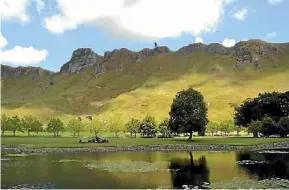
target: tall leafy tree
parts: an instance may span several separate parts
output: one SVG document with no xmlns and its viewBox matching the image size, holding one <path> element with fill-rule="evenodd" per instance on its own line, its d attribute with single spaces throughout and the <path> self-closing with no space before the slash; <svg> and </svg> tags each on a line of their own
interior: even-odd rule
<svg viewBox="0 0 289 190">
<path fill-rule="evenodd" d="M 30 132 L 35 132 L 37 133 L 42 131 L 43 130 L 42 126 L 43 126 L 41 122 L 35 117 L 30 115 L 31 116 L 24 116 L 22 119 L 22 125 L 25 131 L 26 130 L 28 134 L 28 136 L 30 136 Z"/>
<path fill-rule="evenodd" d="M 277 125 L 277 131 L 281 138 L 282 137 L 286 137 L 289 133 L 289 117 L 284 117 L 280 119 Z"/>
<path fill-rule="evenodd" d="M 222 123 L 221 121 L 220 128 L 221 132 L 224 132 L 225 136 L 234 131 L 235 127 L 234 128 L 234 123 L 231 121 L 223 121 Z"/>
<path fill-rule="evenodd" d="M 107 128 L 109 132 L 113 132 L 114 133 L 114 137 L 118 137 L 119 132 L 122 132 L 123 130 L 123 124 L 119 118 L 115 117 L 114 118 L 110 117 L 112 118 L 107 122 Z"/>
<path fill-rule="evenodd" d="M 157 127 L 156 123 L 155 118 L 150 116 L 146 116 L 142 121 L 140 125 L 140 128 L 139 129 L 142 136 L 153 137 L 155 137 L 157 132 L 156 125 Z"/>
<path fill-rule="evenodd" d="M 4 114 L 2 114 L 1 119 L 1 128 L 2 134 L 4 137 L 5 131 L 9 131 L 9 124 L 8 120 L 9 122 L 9 117 L 8 117 Z"/>
<path fill-rule="evenodd" d="M 264 136 L 268 136 L 270 135 L 277 134 L 277 125 L 275 121 L 271 118 L 269 117 L 265 117 L 262 121 L 262 127 L 260 131 Z"/>
<path fill-rule="evenodd" d="M 136 138 L 136 134 L 138 133 L 141 122 L 137 119 L 133 118 L 125 124 L 126 129 L 131 135 L 132 137 L 133 133 L 135 138 Z"/>
<path fill-rule="evenodd" d="M 171 132 L 169 128 L 168 127 L 169 120 L 170 119 L 166 118 L 160 123 L 159 127 L 159 131 L 162 135 L 162 137 L 171 137 Z"/>
<path fill-rule="evenodd" d="M 253 137 L 258 138 L 258 133 L 261 131 L 262 127 L 262 122 L 258 120 L 254 121 L 253 121 L 249 124 L 248 131 L 249 132 L 253 133 Z"/>
<path fill-rule="evenodd" d="M 189 140 L 191 140 L 193 132 L 203 132 L 208 121 L 207 116 L 207 110 L 206 103 L 205 103 L 203 95 L 199 92 L 191 88 L 189 88 L 189 89 L 178 92 L 171 106 L 169 123 L 169 127 L 173 132 L 177 132 L 190 133 L 188 141 Z"/>
<path fill-rule="evenodd" d="M 284 93 L 275 92 L 269 93 L 268 92 L 259 94 L 258 97 L 251 99 L 247 99 L 239 106 L 235 108 L 235 114 L 234 119 L 235 123 L 237 126 L 241 126 L 248 127 L 251 122 L 252 121 L 261 120 L 265 117 L 269 117 L 275 121 L 275 123 L 279 121 L 281 117 L 284 117 L 289 115 L 289 91 L 288 91 Z"/>
<path fill-rule="evenodd" d="M 88 126 L 87 126 L 89 131 L 90 131 L 92 134 L 93 132 L 96 137 L 100 132 L 104 130 L 104 124 L 101 120 L 97 118 L 93 118 L 88 124 Z"/>
<path fill-rule="evenodd" d="M 22 123 L 20 118 L 18 116 L 14 116 L 9 118 L 8 119 L 8 129 L 13 132 L 13 133 L 14 138 L 16 135 L 16 131 L 24 132 L 22 127 Z"/>
<path fill-rule="evenodd" d="M 71 118 L 66 126 L 67 131 L 72 132 L 73 134 L 74 137 L 77 133 L 79 137 L 81 130 L 82 132 L 84 128 L 80 119 L 78 118 L 72 118 L 72 120 Z"/>
<path fill-rule="evenodd" d="M 46 127 L 47 132 L 53 133 L 54 135 L 55 138 L 59 133 L 59 132 L 63 132 L 65 130 L 64 125 L 59 118 L 51 118 L 49 122 L 47 128 Z"/>
<path fill-rule="evenodd" d="M 219 129 L 219 124 L 215 122 L 210 122 L 212 121 L 208 122 L 207 127 L 206 125 L 206 129 L 207 133 L 211 133 L 212 137 L 214 134 L 215 133 L 217 133 Z"/>
</svg>

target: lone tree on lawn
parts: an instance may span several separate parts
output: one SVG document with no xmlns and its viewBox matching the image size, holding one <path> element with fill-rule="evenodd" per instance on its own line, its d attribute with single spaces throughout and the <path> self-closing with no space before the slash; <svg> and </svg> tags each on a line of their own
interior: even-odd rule
<svg viewBox="0 0 289 190">
<path fill-rule="evenodd" d="M 203 97 L 201 93 L 191 88 L 189 88 L 189 89 L 178 92 L 171 106 L 171 110 L 169 114 L 170 116 L 169 122 L 169 126 L 170 130 L 174 132 L 185 133 L 190 133 L 188 140 L 191 140 L 193 132 L 203 132 L 208 121 L 207 116 L 207 109 L 206 104 Z"/>
<path fill-rule="evenodd" d="M 59 133 L 60 132 L 64 131 L 64 126 L 60 119 L 58 118 L 53 118 L 49 121 L 48 125 L 47 130 L 46 128 L 47 132 L 54 133 L 54 137 L 56 137 Z"/>
</svg>

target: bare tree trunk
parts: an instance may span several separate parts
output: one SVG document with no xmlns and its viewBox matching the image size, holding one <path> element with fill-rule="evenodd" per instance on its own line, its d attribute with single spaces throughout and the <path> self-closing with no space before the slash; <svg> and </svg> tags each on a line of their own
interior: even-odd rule
<svg viewBox="0 0 289 190">
<path fill-rule="evenodd" d="M 255 131 L 254 130 L 253 135 L 254 138 L 258 138 L 258 133 L 259 132 Z"/>
<path fill-rule="evenodd" d="M 137 134 L 135 131 L 134 136 L 136 139 L 136 134 Z"/>
<path fill-rule="evenodd" d="M 28 136 L 30 136 L 30 130 L 28 130 Z"/>
<path fill-rule="evenodd" d="M 193 132 L 190 132 L 190 134 L 188 140 L 192 140 L 192 136 Z"/>
<path fill-rule="evenodd" d="M 15 138 L 16 134 L 16 130 L 13 130 L 13 135 Z"/>
</svg>

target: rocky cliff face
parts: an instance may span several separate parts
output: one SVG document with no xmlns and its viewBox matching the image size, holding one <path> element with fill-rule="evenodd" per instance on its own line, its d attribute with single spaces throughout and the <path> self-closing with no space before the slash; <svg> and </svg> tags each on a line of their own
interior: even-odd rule
<svg viewBox="0 0 289 190">
<path fill-rule="evenodd" d="M 180 55 L 185 56 L 198 52 L 202 52 L 212 54 L 228 55 L 235 59 L 239 64 L 254 64 L 258 66 L 258 62 L 263 59 L 272 59 L 284 54 L 289 54 L 289 43 L 278 43 L 280 44 L 269 43 L 259 40 L 251 40 L 247 41 L 242 41 L 238 43 L 233 47 L 228 48 L 218 43 L 213 43 L 208 45 L 199 43 L 190 44 L 181 48 L 177 52 L 172 52 L 168 47 L 162 46 L 153 49 L 145 48 L 138 52 L 133 51 L 123 48 L 105 52 L 104 57 L 95 53 L 89 48 L 80 48 L 74 51 L 70 60 L 61 67 L 60 72 L 73 73 L 77 73 L 89 67 L 94 67 L 94 73 L 97 74 L 105 72 L 109 69 L 121 69 L 121 65 L 124 63 L 128 63 L 135 64 L 147 58 L 163 54 L 175 53 Z M 1 65 L 1 73 L 3 77 L 8 77 L 6 76 L 14 77 L 27 74 L 33 71 L 37 73 L 37 77 L 43 75 L 51 75 L 53 72 L 34 67 L 19 67 L 15 68 L 7 66 Z"/>
<path fill-rule="evenodd" d="M 89 48 L 79 48 L 73 52 L 71 59 L 61 67 L 60 72 L 75 73 L 80 72 L 86 68 L 96 65 L 96 69 L 98 73 L 102 72 L 106 71 L 105 70 L 102 64 L 104 59 L 103 56 L 101 56 L 95 53 Z"/>
<path fill-rule="evenodd" d="M 49 76 L 53 74 L 53 72 L 51 71 L 46 70 L 41 68 L 42 67 L 12 67 L 5 65 L 1 65 L 1 76 L 4 77 L 16 77 L 24 75 L 33 74 L 33 79 L 37 79 L 38 77 L 45 76 Z"/>
<path fill-rule="evenodd" d="M 233 47 L 227 48 L 220 44 L 214 43 L 207 45 L 200 43 L 191 44 L 183 47 L 178 50 L 177 53 L 184 56 L 197 52 L 203 52 L 211 54 L 229 55 L 235 59 L 238 63 L 242 63 L 246 64 L 255 63 L 259 62 L 262 59 L 270 59 L 279 56 L 283 54 L 288 53 L 288 43 L 280 44 L 275 44 L 269 43 L 259 40 L 251 40 L 247 41 L 242 41 L 238 43 Z"/>
</svg>

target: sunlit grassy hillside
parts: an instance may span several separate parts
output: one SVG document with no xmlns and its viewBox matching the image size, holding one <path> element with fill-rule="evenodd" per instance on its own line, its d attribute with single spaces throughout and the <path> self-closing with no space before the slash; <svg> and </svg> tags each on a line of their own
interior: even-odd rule
<svg viewBox="0 0 289 190">
<path fill-rule="evenodd" d="M 60 117 L 66 121 L 73 115 L 93 115 L 100 114 L 104 117 L 118 116 L 123 120 L 127 120 L 132 117 L 142 118 L 148 115 L 154 116 L 159 121 L 167 117 L 173 98 L 178 91 L 191 87 L 201 91 L 204 96 L 209 108 L 209 119 L 217 121 L 232 119 L 233 111 L 233 107 L 239 104 L 246 98 L 257 96 L 259 92 L 272 91 L 289 91 L 289 56 L 284 56 L 274 60 L 262 60 L 261 63 L 262 70 L 258 70 L 252 65 L 238 65 L 238 69 L 234 66 L 237 64 L 235 60 L 228 56 L 216 55 L 211 55 L 203 53 L 198 53 L 188 56 L 180 56 L 174 53 L 156 56 L 144 60 L 137 64 L 130 64 L 123 61 L 119 61 L 115 64 L 121 69 L 111 70 L 98 76 L 93 75 L 93 68 L 90 68 L 81 73 L 68 75 L 58 73 L 51 76 L 47 76 L 36 81 L 31 79 L 31 76 L 25 76 L 15 79 L 4 79 L 2 90 L 2 111 L 8 115 L 22 115 L 32 114 L 39 117 L 46 122 L 51 116 L 55 115 Z M 50 85 L 51 80 L 56 84 Z"/>
</svg>

